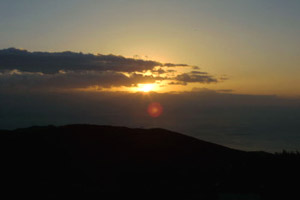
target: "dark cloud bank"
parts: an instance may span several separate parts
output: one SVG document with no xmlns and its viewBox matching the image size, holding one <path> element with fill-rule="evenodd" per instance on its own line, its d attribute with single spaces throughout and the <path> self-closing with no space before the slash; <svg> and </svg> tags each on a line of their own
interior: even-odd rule
<svg viewBox="0 0 300 200">
<path fill-rule="evenodd" d="M 149 70 L 154 73 L 163 74 L 170 73 L 175 71 L 171 69 L 166 71 L 161 68 L 155 70 L 155 67 L 189 67 L 194 70 L 195 67 L 184 64 L 160 63 L 155 61 L 127 58 L 121 56 L 111 55 L 99 55 L 68 52 L 50 53 L 52 52 L 30 52 L 28 51 L 12 48 L 8 49 L 0 50 L 0 89 L 16 89 L 20 88 L 35 89 L 60 88 L 82 88 L 96 85 L 103 88 L 123 86 L 129 87 L 134 86 L 139 83 L 152 83 L 158 80 L 172 80 L 184 85 L 192 82 L 203 83 L 211 83 L 219 81 L 214 77 L 205 72 L 196 71 L 179 75 L 175 78 L 171 78 L 167 76 L 161 77 L 146 76 L 137 73 Z"/>
<path fill-rule="evenodd" d="M 130 87 L 135 85 L 139 83 L 152 83 L 159 79 L 152 76 L 145 76 L 140 74 L 132 73 L 128 76 L 123 74 L 112 71 L 97 72 L 99 71 L 82 71 L 78 72 L 70 71 L 64 71 L 54 74 L 45 74 L 26 72 L 22 72 L 15 70 L 1 74 L 0 75 L 0 90 L 8 90 L 12 89 L 17 90 L 35 90 L 42 89 L 40 90 L 51 89 L 63 89 L 82 88 L 86 88 L 92 86 L 101 86 L 102 88 L 106 88 L 123 86 Z"/>
<path fill-rule="evenodd" d="M 46 74 L 50 74 L 57 73 L 61 70 L 71 71 L 84 70 L 100 71 L 104 71 L 133 72 L 137 71 L 150 70 L 157 66 L 162 66 L 163 64 L 153 61 L 148 61 L 137 59 L 125 58 L 121 56 L 111 55 L 105 55 L 97 54 L 99 55 L 90 54 L 76 53 L 68 51 L 66 52 L 53 53 L 49 52 L 30 52 L 25 50 L 21 50 L 13 48 L 8 49 L 0 50 L 0 63 L 1 69 L 10 70 L 17 69 L 21 71 L 30 72 L 41 72 Z"/>
</svg>

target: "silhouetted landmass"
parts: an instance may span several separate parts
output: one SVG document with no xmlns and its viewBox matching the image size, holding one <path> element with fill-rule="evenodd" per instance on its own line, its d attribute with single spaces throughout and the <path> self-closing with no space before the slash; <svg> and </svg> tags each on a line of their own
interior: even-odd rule
<svg viewBox="0 0 300 200">
<path fill-rule="evenodd" d="M 10 131 L 0 131 L 1 159 L 1 196 L 8 195 L 12 198 L 26 199 L 26 197 L 44 199 L 107 199 L 111 198 L 168 199 L 276 199 L 295 199 L 295 195 L 300 196 L 298 192 L 300 177 L 300 153 L 290 153 L 286 152 L 274 154 L 263 152 L 246 152 L 232 149 L 177 133 L 161 129 L 132 129 L 121 127 L 86 125 L 69 125 L 58 127 L 53 126 L 41 127 L 35 127 Z"/>
</svg>

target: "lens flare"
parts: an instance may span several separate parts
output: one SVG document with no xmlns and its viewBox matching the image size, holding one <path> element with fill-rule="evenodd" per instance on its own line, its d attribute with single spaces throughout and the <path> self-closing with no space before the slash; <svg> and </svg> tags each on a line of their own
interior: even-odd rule
<svg viewBox="0 0 300 200">
<path fill-rule="evenodd" d="M 150 103 L 147 110 L 149 115 L 150 115 L 150 116 L 155 118 L 160 116 L 162 114 L 163 110 L 163 108 L 160 103 L 156 102 L 152 102 L 154 103 Z"/>
</svg>

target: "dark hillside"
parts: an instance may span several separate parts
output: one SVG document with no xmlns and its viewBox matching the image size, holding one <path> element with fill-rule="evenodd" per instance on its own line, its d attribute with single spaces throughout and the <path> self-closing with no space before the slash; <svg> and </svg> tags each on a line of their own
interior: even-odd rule
<svg viewBox="0 0 300 200">
<path fill-rule="evenodd" d="M 299 185 L 300 155 L 287 153 L 275 155 L 263 152 L 245 152 L 228 148 L 215 144 L 203 141 L 177 133 L 161 129 L 132 129 L 121 127 L 86 125 L 69 125 L 60 127 L 35 127 L 10 131 L 0 131 L 1 156 L 2 166 L 1 180 L 3 187 L 1 193 L 20 198 L 35 197 L 43 199 L 74 198 L 86 199 L 91 198 L 125 197 L 145 199 L 230 199 L 273 199 L 281 196 L 285 198 L 290 195 L 295 195 Z"/>
</svg>

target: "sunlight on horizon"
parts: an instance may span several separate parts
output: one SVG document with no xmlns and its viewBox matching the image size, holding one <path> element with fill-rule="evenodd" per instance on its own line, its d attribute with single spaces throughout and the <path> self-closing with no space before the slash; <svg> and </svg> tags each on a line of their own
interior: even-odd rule
<svg viewBox="0 0 300 200">
<path fill-rule="evenodd" d="M 137 92 L 138 91 L 147 93 L 148 92 L 156 90 L 155 89 L 155 84 L 138 84 Z"/>
</svg>

